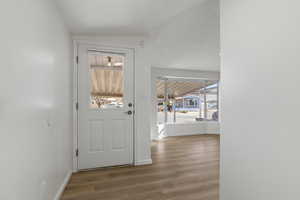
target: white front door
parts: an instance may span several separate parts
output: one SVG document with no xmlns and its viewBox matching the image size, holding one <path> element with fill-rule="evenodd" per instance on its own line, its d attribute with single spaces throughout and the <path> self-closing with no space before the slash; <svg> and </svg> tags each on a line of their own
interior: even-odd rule
<svg viewBox="0 0 300 200">
<path fill-rule="evenodd" d="M 133 164 L 133 141 L 134 97 L 134 72 L 133 51 L 129 49 L 119 49 L 98 47 L 86 45 L 79 45 L 78 50 L 79 61 L 78 68 L 78 161 L 78 169 L 85 169 L 129 164 Z"/>
</svg>

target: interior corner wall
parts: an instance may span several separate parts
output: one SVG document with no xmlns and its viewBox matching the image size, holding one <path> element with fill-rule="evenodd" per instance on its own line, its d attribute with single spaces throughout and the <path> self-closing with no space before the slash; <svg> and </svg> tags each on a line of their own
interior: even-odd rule
<svg viewBox="0 0 300 200">
<path fill-rule="evenodd" d="M 176 68 L 191 69 L 209 71 L 219 71 L 220 67 L 220 60 L 219 53 L 220 49 L 219 44 L 219 0 L 206 0 L 202 1 L 199 1 L 199 4 L 179 14 L 166 23 L 155 29 L 151 33 L 148 40 L 146 42 L 147 48 L 149 49 L 151 57 L 151 66 L 167 68 Z"/>
<path fill-rule="evenodd" d="M 2 0 L 0 8 L 0 22 L 1 26 L 0 37 L 0 128 L 0 178 L 0 199 L 11 200 L 53 200 L 60 191 L 62 185 L 70 175 L 72 168 L 72 45 L 71 38 L 55 6 L 54 1 L 44 0 Z"/>
<path fill-rule="evenodd" d="M 300 175 L 299 142 L 300 138 L 299 125 L 300 101 L 299 85 L 300 63 L 299 55 L 300 49 L 300 28 L 299 24 L 300 14 L 299 10 L 300 2 L 293 0 L 280 1 L 264 0 L 221 0 L 221 94 L 221 105 L 222 109 L 221 116 L 221 176 L 220 183 L 221 187 L 220 200 L 227 200 L 294 200 L 300 197 L 300 184 L 299 179 Z"/>
</svg>

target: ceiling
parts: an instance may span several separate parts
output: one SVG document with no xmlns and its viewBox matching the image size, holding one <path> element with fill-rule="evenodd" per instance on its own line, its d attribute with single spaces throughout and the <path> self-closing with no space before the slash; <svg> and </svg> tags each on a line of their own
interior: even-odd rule
<svg viewBox="0 0 300 200">
<path fill-rule="evenodd" d="M 65 20 L 67 25 L 73 34 L 91 34 L 114 35 L 136 35 L 143 36 L 148 34 L 152 30 L 166 23 L 171 19 L 182 12 L 206 0 L 57 0 L 58 6 Z"/>
<path fill-rule="evenodd" d="M 209 81 L 205 80 L 201 81 L 186 81 L 182 80 L 178 81 L 168 80 L 166 84 L 167 84 L 167 89 L 168 95 L 170 98 L 174 98 L 181 97 L 187 95 L 199 95 L 199 90 L 204 88 L 210 85 L 212 85 L 216 83 L 216 81 Z M 165 89 L 165 81 L 163 80 L 157 80 L 156 83 L 156 88 L 157 96 L 158 98 L 162 98 L 164 97 Z M 207 91 L 207 93 L 212 93 L 211 91 Z"/>
</svg>

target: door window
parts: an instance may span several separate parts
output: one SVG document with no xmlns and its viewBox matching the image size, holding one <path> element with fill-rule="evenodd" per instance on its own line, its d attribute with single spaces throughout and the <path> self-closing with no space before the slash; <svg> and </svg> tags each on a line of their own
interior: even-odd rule
<svg viewBox="0 0 300 200">
<path fill-rule="evenodd" d="M 124 55 L 118 54 L 96 52 L 91 52 L 88 57 L 89 63 L 90 89 L 90 108 L 95 109 L 115 109 L 123 107 L 124 80 Z"/>
</svg>

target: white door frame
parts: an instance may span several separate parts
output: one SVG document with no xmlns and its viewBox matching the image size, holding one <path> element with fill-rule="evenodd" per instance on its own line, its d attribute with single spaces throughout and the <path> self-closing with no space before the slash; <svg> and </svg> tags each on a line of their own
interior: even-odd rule
<svg viewBox="0 0 300 200">
<path fill-rule="evenodd" d="M 78 114 L 77 110 L 78 96 L 78 64 L 77 60 L 78 58 L 78 46 L 81 45 L 88 45 L 95 46 L 95 49 L 100 47 L 107 48 L 112 48 L 118 50 L 118 49 L 123 50 L 127 50 L 132 51 L 135 60 L 135 55 L 135 48 L 129 47 L 121 47 L 113 45 L 104 45 L 98 42 L 94 42 L 82 40 L 73 40 L 74 56 L 73 63 L 74 61 L 73 80 L 73 155 L 73 172 L 78 172 L 78 158 L 76 154 L 78 147 Z M 136 162 L 137 150 L 136 129 L 135 116 L 133 116 L 133 163 L 135 166 Z M 133 104 L 136 105 L 135 85 L 135 81 L 133 81 Z M 133 63 L 133 76 L 135 80 L 135 61 L 134 59 Z M 134 108 L 133 112 L 135 110 L 135 106 Z"/>
</svg>

